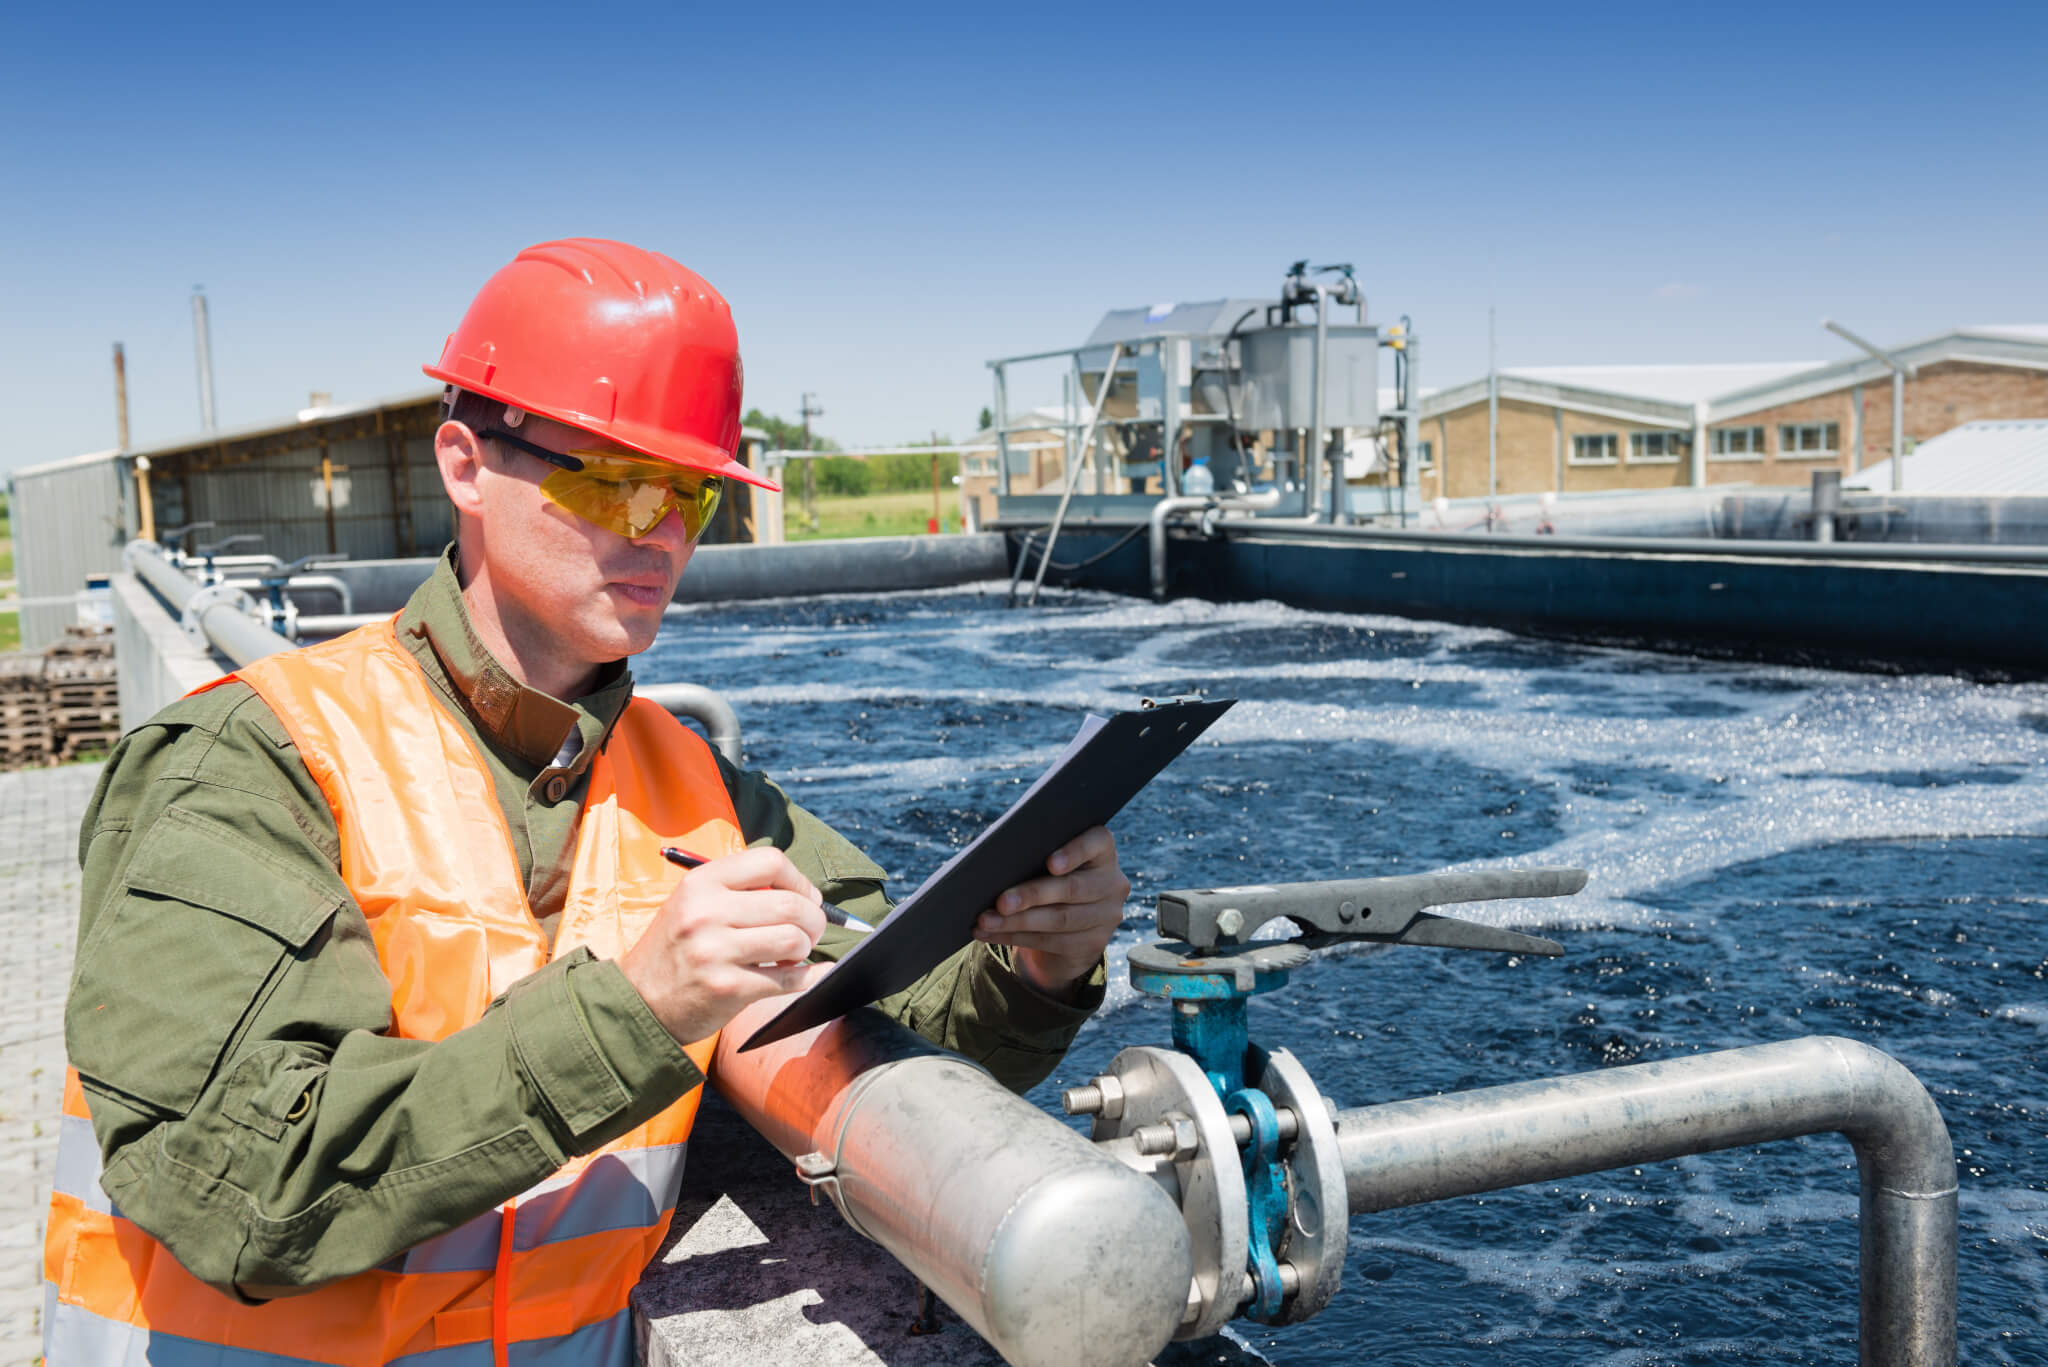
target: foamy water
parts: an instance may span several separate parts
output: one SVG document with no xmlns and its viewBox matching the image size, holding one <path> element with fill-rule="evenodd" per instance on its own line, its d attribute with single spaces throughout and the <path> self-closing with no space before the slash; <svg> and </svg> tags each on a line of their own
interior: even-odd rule
<svg viewBox="0 0 2048 1367">
<path fill-rule="evenodd" d="M 1863 1038 L 1912 1066 L 1940 1102 L 1958 1149 L 1962 1187 L 1962 1361 L 2048 1363 L 2048 948 L 2041 926 L 2048 833 L 2048 688 L 1734 664 L 1534 641 L 1499 632 L 1259 604 L 1145 603 L 1093 594 L 1061 596 L 1049 610 L 1006 610 L 994 584 L 974 590 L 680 608 L 639 674 L 718 687 L 741 714 L 749 760 L 870 850 L 904 893 L 1012 800 L 1068 738 L 1084 713 L 1192 691 L 1241 701 L 1114 823 L 1134 897 L 1112 958 L 1112 998 L 1035 1101 L 1056 1111 L 1057 1088 L 1090 1075 L 1124 1044 L 1165 1042 L 1165 1016 L 1121 981 L 1123 952 L 1149 935 L 1152 900 L 1163 888 L 1372 875 L 1501 863 L 1579 865 L 1592 879 L 1578 898 L 1472 908 L 1479 918 L 1552 931 L 1568 948 L 1558 962 L 1406 949 L 1325 956 L 1252 1009 L 1254 1038 L 1294 1049 L 1324 1090 L 1346 1106 L 1823 1032 Z M 1241 1340 L 1279 1363 L 1606 1363 L 1839 1363 L 1855 1356 L 1855 1174 L 1846 1142 L 1825 1136 L 1358 1219 L 1343 1294 L 1321 1318 L 1283 1331 L 1241 1325 Z"/>
</svg>

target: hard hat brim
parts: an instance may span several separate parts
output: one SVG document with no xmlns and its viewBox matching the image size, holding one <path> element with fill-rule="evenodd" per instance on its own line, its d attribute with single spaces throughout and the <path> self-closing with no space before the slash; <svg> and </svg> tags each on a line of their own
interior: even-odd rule
<svg viewBox="0 0 2048 1367">
<path fill-rule="evenodd" d="M 458 376 L 436 365 L 423 365 L 422 371 L 433 379 L 574 428 L 659 461 L 728 478 L 775 493 L 783 492 L 779 484 L 754 471 L 716 445 L 697 438 L 629 422 L 599 420 L 595 416 L 573 410 L 546 407 Z"/>
</svg>

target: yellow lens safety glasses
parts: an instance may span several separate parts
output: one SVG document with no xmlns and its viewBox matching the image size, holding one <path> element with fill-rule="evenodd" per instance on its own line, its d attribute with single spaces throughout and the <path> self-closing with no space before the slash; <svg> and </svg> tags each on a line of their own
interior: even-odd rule
<svg viewBox="0 0 2048 1367">
<path fill-rule="evenodd" d="M 543 478 L 538 488 L 546 499 L 591 523 L 633 540 L 648 535 L 674 509 L 681 517 L 688 537 L 694 542 L 702 533 L 722 496 L 723 479 L 719 476 L 658 463 L 625 459 L 603 450 L 574 450 L 567 454 L 583 463 L 580 470 L 558 468 Z"/>
</svg>

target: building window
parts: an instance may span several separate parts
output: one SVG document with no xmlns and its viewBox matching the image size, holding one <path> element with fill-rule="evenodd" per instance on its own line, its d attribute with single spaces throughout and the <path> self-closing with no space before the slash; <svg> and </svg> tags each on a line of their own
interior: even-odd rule
<svg viewBox="0 0 2048 1367">
<path fill-rule="evenodd" d="M 1594 434 L 1590 435 L 1575 435 L 1572 439 L 1572 452 L 1569 462 L 1574 465 L 1609 465 L 1617 463 L 1617 437 L 1613 434 Z"/>
<path fill-rule="evenodd" d="M 1417 442 L 1418 470 L 1430 470 L 1435 468 L 1435 462 L 1434 443 L 1430 440 L 1421 440 Z"/>
<path fill-rule="evenodd" d="M 1640 432 L 1631 434 L 1629 459 L 1631 463 L 1676 463 L 1689 454 L 1691 440 L 1688 434 L 1676 432 Z"/>
<path fill-rule="evenodd" d="M 1800 459 L 1834 458 L 1839 452 L 1839 424 L 1831 423 L 1786 424 L 1779 426 L 1779 454 L 1781 458 Z"/>
<path fill-rule="evenodd" d="M 1762 426 L 1719 427 L 1711 431 L 1710 456 L 1715 460 L 1756 461 L 1765 458 L 1765 432 Z"/>
</svg>

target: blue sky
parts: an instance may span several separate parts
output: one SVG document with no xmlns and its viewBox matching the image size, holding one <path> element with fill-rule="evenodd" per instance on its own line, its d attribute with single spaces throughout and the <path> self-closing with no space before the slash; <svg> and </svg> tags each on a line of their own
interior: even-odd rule
<svg viewBox="0 0 2048 1367">
<path fill-rule="evenodd" d="M 114 444 L 110 343 L 126 343 L 134 442 L 167 440 L 198 428 L 188 296 L 201 283 L 210 297 L 221 423 L 287 416 L 318 389 L 350 402 L 414 389 L 476 286 L 524 244 L 562 235 L 616 236 L 675 255 L 726 292 L 741 326 L 751 403 L 790 416 L 807 389 L 825 406 L 819 428 L 850 444 L 967 432 L 989 392 L 987 357 L 1077 343 L 1109 307 L 1275 291 L 1291 259 L 1355 261 L 1376 318 L 1414 317 L 1426 385 L 1451 385 L 1484 372 L 1488 302 L 1497 305 L 1502 365 L 1831 358 L 1849 353 L 1817 326 L 1824 314 L 1888 342 L 1975 322 L 2048 322 L 2048 6 L 1941 5 L 1141 6 L 606 6 L 10 7 L 0 26 L 0 393 L 15 419 L 0 471 Z"/>
</svg>

